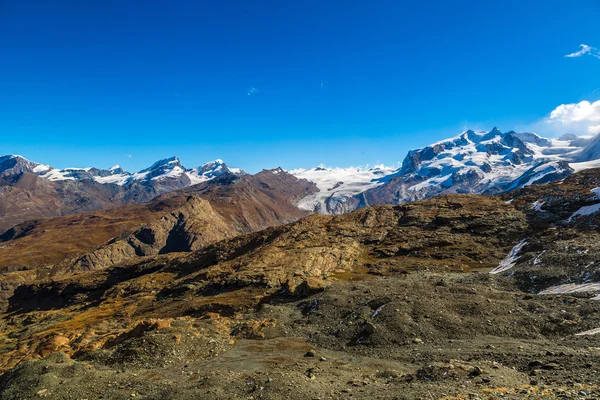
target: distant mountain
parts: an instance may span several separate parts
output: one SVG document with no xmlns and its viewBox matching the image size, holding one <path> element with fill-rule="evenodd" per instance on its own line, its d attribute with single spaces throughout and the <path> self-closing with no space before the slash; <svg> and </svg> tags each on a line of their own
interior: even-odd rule
<svg viewBox="0 0 600 400">
<path fill-rule="evenodd" d="M 35 179 L 41 187 L 22 193 L 42 202 L 44 209 L 34 208 L 34 203 L 23 196 L 8 209 L 11 213 L 0 220 L 1 222 L 10 220 L 10 215 L 45 212 L 48 218 L 23 221 L 0 233 L 0 276 L 5 268 L 19 269 L 50 266 L 65 260 L 63 267 L 90 268 L 140 256 L 172 251 L 188 251 L 199 246 L 228 237 L 256 231 L 296 220 L 310 214 L 295 207 L 297 200 L 317 191 L 315 184 L 295 177 L 279 169 L 261 171 L 254 175 L 247 174 L 240 176 L 225 174 L 199 184 L 162 194 L 145 203 L 121 207 L 114 206 L 119 200 L 114 196 L 113 208 L 107 200 L 112 192 L 101 189 L 121 188 L 114 185 L 103 185 L 93 181 L 80 182 L 66 181 L 66 186 L 61 186 L 61 182 L 51 182 L 29 173 L 20 176 Z M 71 212 L 70 203 L 77 197 L 83 200 L 85 194 L 90 197 L 89 205 L 92 211 L 85 213 L 86 207 Z M 7 207 L 4 194 L 0 192 L 0 210 Z M 0 304 L 4 296 L 2 291 L 8 287 L 5 279 L 0 286 Z M 61 196 L 55 189 L 67 189 L 69 194 Z M 20 187 L 7 190 L 19 192 Z"/>
<path fill-rule="evenodd" d="M 175 180 L 180 180 L 183 187 L 204 182 L 225 174 L 230 173 L 237 175 L 244 175 L 243 170 L 236 168 L 230 168 L 220 159 L 209 162 L 197 168 L 187 169 L 181 165 L 180 161 L 177 157 L 173 157 L 158 161 L 147 168 L 135 173 L 124 171 L 118 164 L 106 170 L 93 167 L 89 168 L 72 168 L 60 169 L 28 160 L 18 155 L 8 155 L 0 157 L 0 176 L 14 175 L 25 172 L 32 173 L 50 181 L 78 181 L 91 180 L 103 184 L 114 184 L 122 186 L 136 182 Z"/>
<path fill-rule="evenodd" d="M 545 183 L 562 179 L 579 170 L 600 166 L 600 136 L 593 138 L 583 138 L 572 135 L 567 135 L 551 140 L 532 133 L 501 132 L 497 127 L 488 132 L 468 130 L 456 137 L 435 143 L 423 148 L 409 151 L 400 168 L 377 167 L 372 169 L 334 169 L 321 167 L 307 170 L 291 170 L 293 175 L 315 182 L 321 191 L 298 202 L 300 208 L 331 214 L 338 214 L 366 206 L 378 204 L 398 204 L 431 197 L 441 194 L 461 193 L 482 194 L 495 194 L 534 184 Z"/>
<path fill-rule="evenodd" d="M 196 168 L 188 169 L 182 166 L 178 158 L 174 157 L 158 161 L 151 166 L 136 173 L 129 173 L 116 165 L 107 170 L 93 167 L 58 169 L 47 165 L 34 162 L 17 155 L 0 156 L 0 232 L 26 220 L 68 215 L 77 213 L 108 209 L 127 205 L 145 203 L 162 194 L 185 188 L 229 175 L 234 178 L 246 175 L 242 170 L 228 167 L 222 160 L 215 160 Z"/>
<path fill-rule="evenodd" d="M 600 167 L 600 137 L 580 137 L 570 134 L 554 139 L 545 138 L 531 132 L 501 132 L 497 127 L 489 131 L 468 130 L 455 137 L 408 152 L 399 168 L 380 165 L 370 167 L 330 168 L 323 166 L 307 169 L 295 169 L 288 172 L 294 176 L 314 183 L 318 189 L 298 199 L 296 205 L 300 210 L 328 214 L 340 214 L 371 205 L 403 203 L 432 197 L 441 194 L 497 194 L 531 185 L 561 180 L 580 170 Z M 59 169 L 31 161 L 16 155 L 0 157 L 0 230 L 32 218 L 65 215 L 147 202 L 159 195 L 229 176 L 234 179 L 247 175 L 244 171 L 227 166 L 222 160 L 211 161 L 195 168 L 185 168 L 177 157 L 163 159 L 138 172 L 130 173 L 116 165 L 107 170 L 93 167 Z M 271 170 L 274 175 L 283 170 Z"/>
</svg>

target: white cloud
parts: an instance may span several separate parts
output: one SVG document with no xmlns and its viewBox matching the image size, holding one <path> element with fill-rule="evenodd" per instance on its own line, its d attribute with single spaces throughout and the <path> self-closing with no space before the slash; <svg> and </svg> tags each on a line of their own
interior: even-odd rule
<svg viewBox="0 0 600 400">
<path fill-rule="evenodd" d="M 582 101 L 578 103 L 562 104 L 553 110 L 550 115 L 550 119 L 564 123 L 587 121 L 594 121 L 592 122 L 600 121 L 600 100 L 593 103 L 586 101 Z"/>
<path fill-rule="evenodd" d="M 595 126 L 590 126 L 588 129 L 588 133 L 593 134 L 600 134 L 600 125 L 593 125 Z"/>
<path fill-rule="evenodd" d="M 565 55 L 565 57 L 570 58 L 575 58 L 580 57 L 586 55 L 590 55 L 592 56 L 600 59 L 600 51 L 596 48 L 585 44 L 581 44 L 580 47 L 581 48 L 579 51 Z"/>
<path fill-rule="evenodd" d="M 586 101 L 582 101 L 578 103 L 561 104 L 550 113 L 549 117 L 537 124 L 536 128 L 547 134 L 559 135 L 564 133 L 583 134 L 596 134 L 600 133 L 600 101 L 592 102 Z"/>
<path fill-rule="evenodd" d="M 254 95 L 260 91 L 255 87 L 253 87 L 249 89 L 247 94 L 249 95 L 247 96 L 251 96 Z"/>
</svg>

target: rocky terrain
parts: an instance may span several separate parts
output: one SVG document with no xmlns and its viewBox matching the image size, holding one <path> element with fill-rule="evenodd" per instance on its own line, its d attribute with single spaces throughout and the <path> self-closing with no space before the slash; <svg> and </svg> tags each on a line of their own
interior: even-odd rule
<svg viewBox="0 0 600 400">
<path fill-rule="evenodd" d="M 12 290 L 0 320 L 0 390 L 3 398 L 208 399 L 448 398 L 597 398 L 600 394 L 596 376 L 600 353 L 597 273 L 597 212 L 600 170 L 586 170 L 555 183 L 529 186 L 500 196 L 445 195 L 402 205 L 368 207 L 339 216 L 313 215 L 282 225 L 260 228 L 300 217 L 286 212 L 314 186 L 275 169 L 231 183 L 198 185 L 165 196 L 145 207 L 163 207 L 161 216 L 75 257 L 66 257 Z M 24 226 L 5 233 L 5 243 L 27 239 L 39 228 Z"/>
<path fill-rule="evenodd" d="M 313 184 L 296 178 L 279 170 L 271 170 L 252 175 L 237 176 L 229 174 L 182 190 L 167 193 L 146 204 L 116 208 L 69 216 L 28 221 L 13 227 L 0 236 L 0 308 L 18 285 L 48 276 L 103 267 L 132 258 L 155 255 L 177 251 L 190 251 L 223 239 L 296 220 L 308 214 L 293 205 L 298 199 L 316 190 Z"/>
</svg>

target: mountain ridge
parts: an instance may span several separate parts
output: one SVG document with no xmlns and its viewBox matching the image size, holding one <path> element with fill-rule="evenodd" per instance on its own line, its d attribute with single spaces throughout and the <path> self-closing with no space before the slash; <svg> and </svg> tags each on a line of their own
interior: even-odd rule
<svg viewBox="0 0 600 400">
<path fill-rule="evenodd" d="M 441 194 L 461 193 L 476 194 L 497 194 L 533 184 L 545 183 L 563 179 L 577 171 L 600 166 L 600 137 L 578 137 L 574 135 L 564 135 L 556 139 L 548 139 L 531 132 L 501 132 L 496 126 L 490 131 L 467 130 L 458 135 L 409 152 L 398 169 L 377 165 L 379 176 L 374 175 L 375 170 L 358 168 L 336 169 L 322 167 L 292 170 L 292 174 L 315 182 L 322 191 L 300 202 L 299 208 L 330 214 L 339 214 L 370 205 L 387 204 L 398 204 L 428 198 Z M 340 170 L 346 171 L 344 178 L 332 186 L 333 176 L 342 176 Z"/>
<path fill-rule="evenodd" d="M 156 161 L 151 166 L 134 173 L 127 172 L 119 165 L 115 165 L 108 169 L 94 167 L 58 169 L 48 165 L 32 161 L 20 155 L 6 155 L 0 157 L 0 176 L 13 175 L 25 172 L 32 173 L 50 181 L 61 181 L 70 180 L 75 181 L 92 180 L 102 184 L 114 184 L 122 186 L 136 182 L 155 180 L 181 179 L 188 185 L 197 184 L 227 173 L 242 175 L 246 173 L 238 168 L 231 168 L 221 159 L 210 161 L 198 167 L 188 169 L 183 166 L 178 157 L 174 156 Z"/>
<path fill-rule="evenodd" d="M 298 178 L 307 180 L 316 184 L 318 191 L 298 200 L 296 206 L 305 211 L 329 214 L 340 214 L 371 205 L 398 204 L 432 197 L 441 194 L 499 194 L 533 184 L 546 183 L 566 178 L 577 171 L 600 166 L 600 135 L 593 137 L 579 137 L 575 135 L 565 135 L 551 140 L 532 132 L 502 131 L 495 126 L 491 131 L 467 130 L 454 137 L 442 140 L 421 148 L 409 150 L 399 167 L 380 165 L 369 167 L 330 168 L 323 165 L 313 168 L 298 168 L 287 171 Z M 100 188 L 101 192 L 118 192 L 117 198 L 129 199 L 119 203 L 128 204 L 148 201 L 160 194 L 200 184 L 225 175 L 242 176 L 246 174 L 243 170 L 229 167 L 221 158 L 194 168 L 185 168 L 175 156 L 156 161 L 149 167 L 131 174 L 117 165 L 107 170 L 93 167 L 60 169 L 28 160 L 21 156 L 0 156 L 0 176 L 9 187 L 12 183 L 4 178 L 22 173 L 33 174 L 46 181 L 56 182 L 60 185 L 89 181 L 102 185 L 116 185 L 114 189 Z M 31 187 L 45 186 L 35 184 L 33 178 L 26 178 Z M 109 196 L 109 201 L 114 202 L 113 196 Z M 85 212 L 94 208 L 83 208 Z"/>
</svg>

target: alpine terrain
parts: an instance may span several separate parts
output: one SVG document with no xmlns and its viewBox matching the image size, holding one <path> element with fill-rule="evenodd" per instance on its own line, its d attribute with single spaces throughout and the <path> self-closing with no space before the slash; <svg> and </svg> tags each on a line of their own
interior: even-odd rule
<svg viewBox="0 0 600 400">
<path fill-rule="evenodd" d="M 303 209 L 332 214 L 337 214 L 370 205 L 385 204 L 397 204 L 427 198 L 441 194 L 459 193 L 480 194 L 496 194 L 537 183 L 544 183 L 562 179 L 579 170 L 600 166 L 600 136 L 590 137 L 578 137 L 574 135 L 566 135 L 552 140 L 543 138 L 534 133 L 516 133 L 512 131 L 504 133 L 496 128 L 488 132 L 469 130 L 454 138 L 442 141 L 420 149 L 410 151 L 404 159 L 400 168 L 378 166 L 366 169 L 357 168 L 339 169 L 320 167 L 309 169 L 298 169 L 290 171 L 293 175 L 315 182 L 321 191 L 302 200 L 298 206 Z"/>
<path fill-rule="evenodd" d="M 600 396 L 600 1 L 478 1 L 148 1 L 0 0 L 0 400 L 599 400 Z"/>
<path fill-rule="evenodd" d="M 533 134 L 502 133 L 495 129 L 489 132 L 466 132 L 456 138 L 410 152 L 400 168 L 283 170 L 279 168 L 248 174 L 216 161 L 190 171 L 172 157 L 132 175 L 117 168 L 56 170 L 13 155 L 2 159 L 3 221 L 8 228 L 0 236 L 0 391 L 2 399 L 54 398 L 151 399 L 298 399 L 355 398 L 405 399 L 598 398 L 600 391 L 597 378 L 600 359 L 600 168 L 594 168 L 597 140 L 569 136 L 550 141 Z"/>
</svg>

